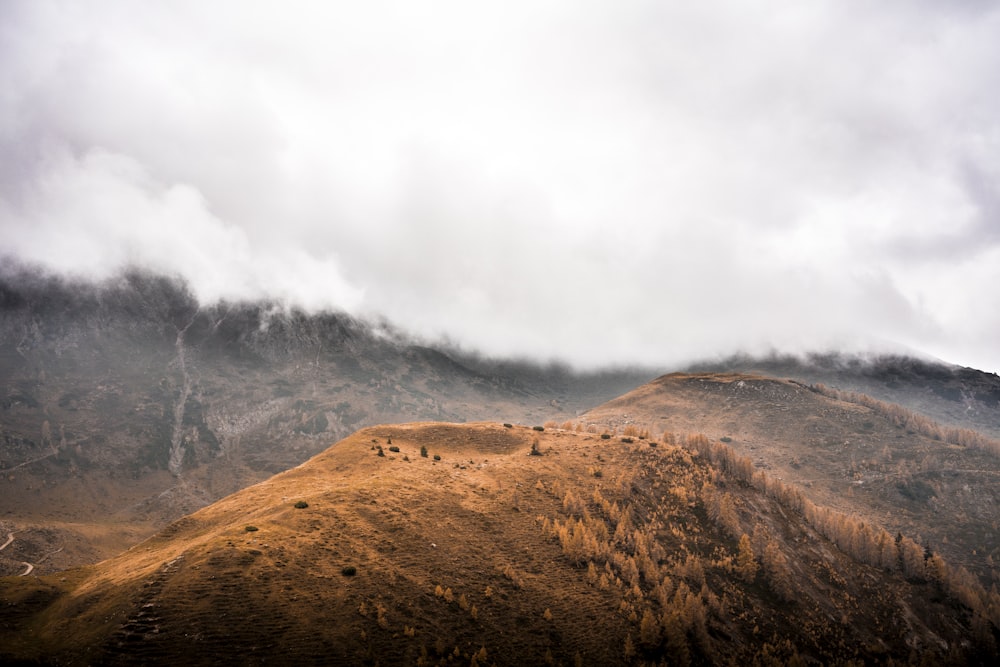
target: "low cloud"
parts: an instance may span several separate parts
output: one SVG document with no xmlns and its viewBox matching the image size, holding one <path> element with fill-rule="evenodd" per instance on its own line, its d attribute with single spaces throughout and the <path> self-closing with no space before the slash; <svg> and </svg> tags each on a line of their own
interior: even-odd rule
<svg viewBox="0 0 1000 667">
<path fill-rule="evenodd" d="M 210 212 L 206 201 L 197 189 L 185 184 L 159 185 L 133 158 L 94 149 L 79 158 L 62 152 L 47 157 L 39 179 L 21 192 L 18 210 L 3 210 L 3 221 L 9 224 L 4 249 L 21 260 L 81 279 L 104 280 L 128 267 L 137 266 L 187 280 L 200 301 L 209 303 L 223 299 L 283 299 L 310 309 L 338 307 L 351 311 L 362 302 L 362 292 L 340 278 L 334 257 L 316 257 L 301 247 L 255 248 L 243 229 L 221 220 Z"/>
<path fill-rule="evenodd" d="M 200 299 L 276 297 L 301 306 L 382 315 L 422 336 L 446 337 L 489 354 L 553 357 L 588 366 L 626 362 L 667 364 L 728 352 L 904 345 L 962 364 L 1000 371 L 997 285 L 1000 280 L 1000 96 L 990 84 L 1000 58 L 1000 12 L 987 3 L 813 3 L 799 7 L 718 1 L 694 5 L 515 3 L 489 10 L 462 3 L 365 3 L 349 9 L 324 3 L 176 3 L 158 8 L 110 2 L 6 2 L 0 24 L 0 150 L 11 158 L 0 164 L 0 253 L 68 274 L 100 278 L 133 264 L 186 278 Z"/>
</svg>

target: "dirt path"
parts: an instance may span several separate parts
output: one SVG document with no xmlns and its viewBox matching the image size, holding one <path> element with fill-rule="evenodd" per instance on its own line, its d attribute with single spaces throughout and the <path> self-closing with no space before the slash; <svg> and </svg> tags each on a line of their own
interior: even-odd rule
<svg viewBox="0 0 1000 667">
<path fill-rule="evenodd" d="M 26 570 L 17 576 L 26 576 L 30 574 L 34 569 L 34 565 L 26 561 L 22 561 L 22 564 L 26 566 Z M 0 551 L 4 550 L 8 546 L 13 542 L 15 538 L 15 534 L 12 532 L 8 534 L 7 541 L 2 545 L 0 545 Z"/>
</svg>

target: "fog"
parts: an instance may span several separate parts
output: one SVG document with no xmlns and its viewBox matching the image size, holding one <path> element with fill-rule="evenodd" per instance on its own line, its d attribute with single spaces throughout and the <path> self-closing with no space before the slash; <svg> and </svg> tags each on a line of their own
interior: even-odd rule
<svg viewBox="0 0 1000 667">
<path fill-rule="evenodd" d="M 274 298 L 312 310 L 330 308 L 385 318 L 420 337 L 443 338 L 485 354 L 557 359 L 587 367 L 624 363 L 665 364 L 735 352 L 908 349 L 993 372 L 1000 366 L 1000 132 L 1000 8 L 985 2 L 666 3 L 511 2 L 484 7 L 468 2 L 252 3 L 10 2 L 0 10 L 0 255 L 75 277 L 102 279 L 133 265 L 185 278 L 200 300 Z"/>
</svg>

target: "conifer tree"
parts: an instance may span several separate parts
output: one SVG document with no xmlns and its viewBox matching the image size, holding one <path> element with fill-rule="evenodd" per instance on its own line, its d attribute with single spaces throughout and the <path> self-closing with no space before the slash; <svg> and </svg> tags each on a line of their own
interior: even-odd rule
<svg viewBox="0 0 1000 667">
<path fill-rule="evenodd" d="M 746 583 L 751 583 L 755 580 L 758 569 L 758 567 L 752 547 L 750 538 L 744 533 L 741 537 L 739 542 L 735 568 L 736 572 L 740 579 Z"/>
<path fill-rule="evenodd" d="M 628 633 L 624 641 L 624 645 L 623 650 L 625 659 L 630 660 L 634 658 L 636 654 L 635 646 L 632 638 L 631 633 Z"/>
<path fill-rule="evenodd" d="M 793 600 L 794 592 L 792 584 L 792 576 L 786 559 L 776 541 L 771 540 L 765 549 L 763 560 L 765 570 L 772 588 L 780 596 L 787 601 Z"/>
<path fill-rule="evenodd" d="M 671 657 L 671 663 L 683 667 L 689 667 L 691 658 L 687 638 L 680 619 L 676 613 L 670 613 L 665 616 L 664 623 L 664 630 L 666 638 L 666 648 L 667 652 Z"/>
<path fill-rule="evenodd" d="M 640 640 L 643 645 L 648 648 L 653 648 L 659 645 L 660 639 L 660 629 L 659 624 L 652 612 L 647 608 L 643 614 L 640 625 Z"/>
</svg>

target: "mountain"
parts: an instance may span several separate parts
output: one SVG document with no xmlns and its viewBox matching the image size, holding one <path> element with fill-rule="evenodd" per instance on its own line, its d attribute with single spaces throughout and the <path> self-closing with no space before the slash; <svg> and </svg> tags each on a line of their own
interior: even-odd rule
<svg viewBox="0 0 1000 667">
<path fill-rule="evenodd" d="M 999 597 L 965 580 L 936 554 L 928 554 L 908 537 L 877 534 L 880 550 L 876 565 L 848 554 L 804 515 L 802 500 L 773 480 L 766 490 L 745 481 L 720 443 L 669 433 L 662 439 L 590 433 L 582 423 L 568 430 L 494 424 L 415 423 L 364 428 L 301 465 L 206 506 L 106 562 L 51 575 L 5 579 L 0 590 L 0 656 L 7 665 L 43 661 L 61 664 L 559 664 L 718 663 L 794 664 L 882 662 L 995 664 Z M 831 526 L 858 526 L 849 517 L 827 513 Z"/>
<path fill-rule="evenodd" d="M 580 416 L 580 421 L 619 433 L 639 431 L 704 434 L 710 442 L 722 443 L 747 462 L 747 482 L 757 470 L 800 490 L 810 500 L 886 529 L 892 534 L 903 533 L 976 575 L 988 587 L 1000 576 L 995 564 L 1000 555 L 996 518 L 1000 512 L 1000 443 L 973 431 L 943 427 L 925 416 L 860 395 L 822 390 L 792 380 L 745 374 L 677 373 L 663 376 Z"/>
<path fill-rule="evenodd" d="M 298 464 L 365 425 L 420 420 L 460 421 L 501 418 L 536 423 L 567 419 L 656 375 L 639 369 L 579 375 L 563 367 L 495 361 L 415 342 L 386 324 L 362 321 L 343 313 L 308 314 L 271 303 L 199 304 L 182 282 L 134 270 L 106 283 L 73 282 L 15 267 L 0 272 L 0 531 L 16 531 L 19 539 L 4 552 L 10 571 L 18 570 L 29 554 L 46 554 L 38 569 L 51 571 L 112 556 L 172 520 Z"/>
<path fill-rule="evenodd" d="M 803 356 L 773 355 L 766 357 L 734 356 L 720 360 L 696 363 L 685 369 L 689 373 L 710 372 L 721 373 L 736 372 L 791 379 L 810 385 L 822 384 L 843 391 L 858 392 L 914 410 L 946 425 L 975 429 L 994 438 L 1000 438 L 1000 378 L 995 374 L 927 359 L 895 354 L 863 355 L 840 353 L 815 353 Z"/>
</svg>

